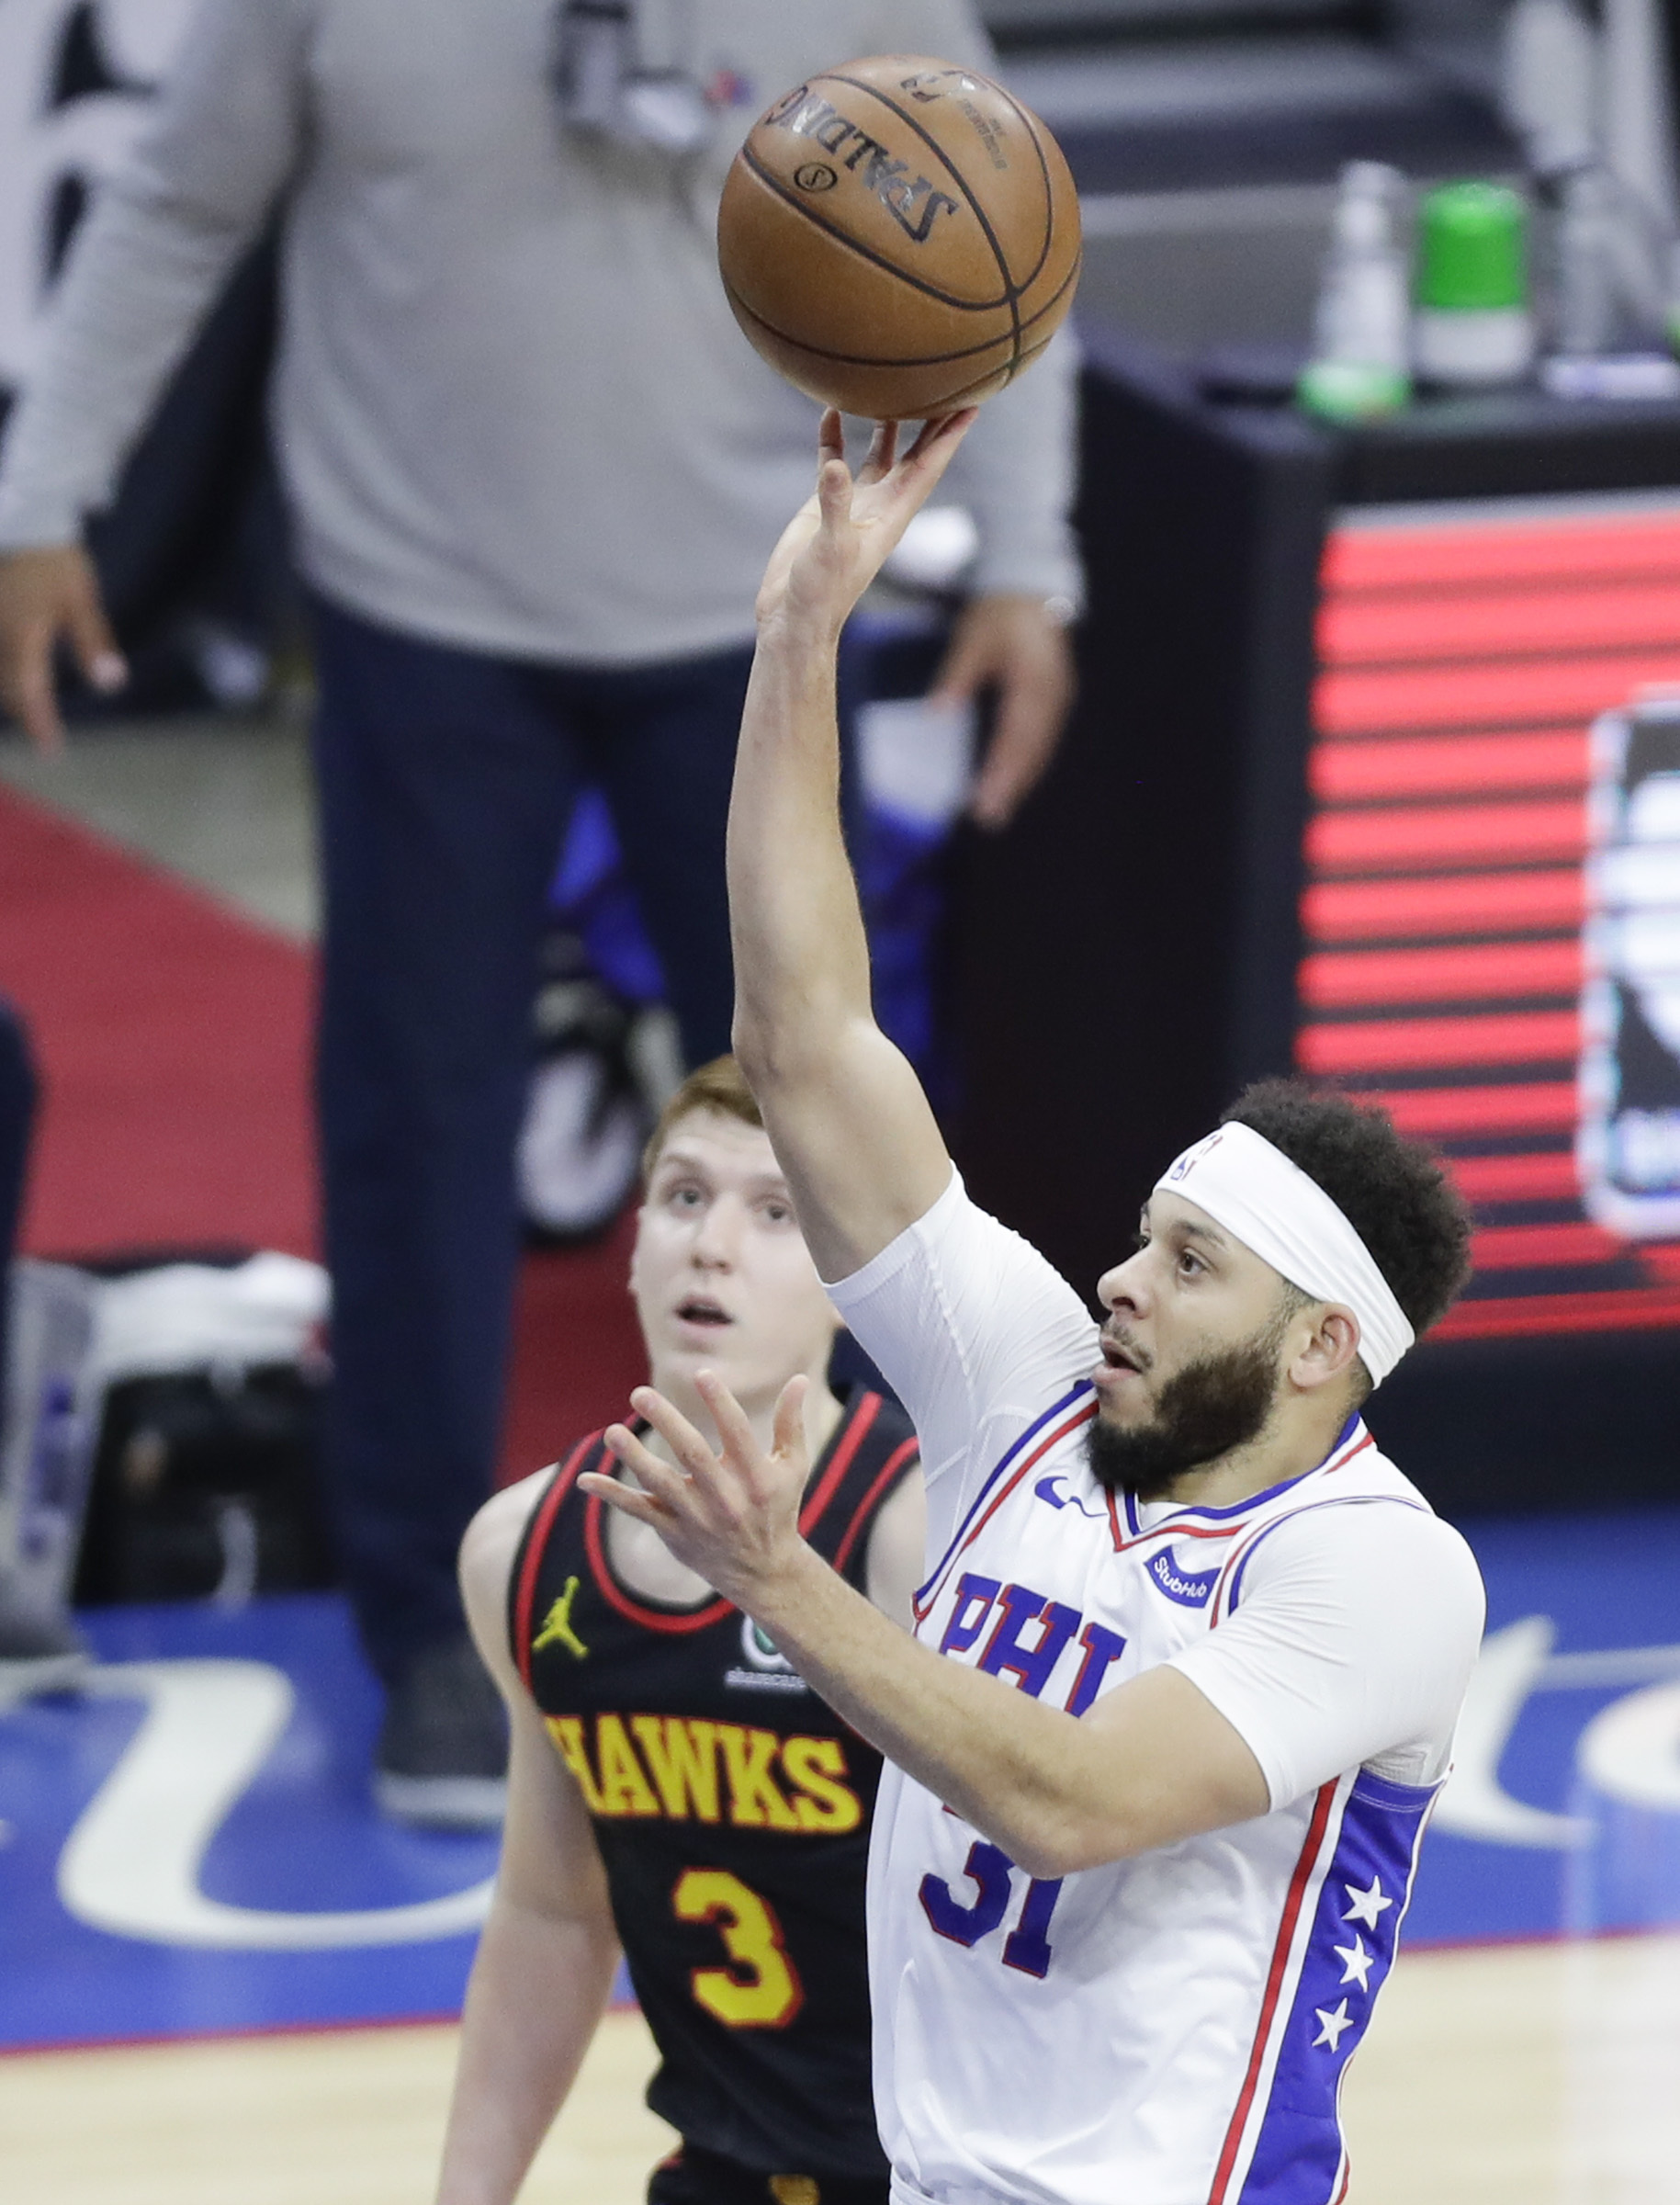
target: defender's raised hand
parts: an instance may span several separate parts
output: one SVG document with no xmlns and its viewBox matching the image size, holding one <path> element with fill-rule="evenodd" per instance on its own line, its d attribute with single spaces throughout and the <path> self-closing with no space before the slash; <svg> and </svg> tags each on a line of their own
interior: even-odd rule
<svg viewBox="0 0 1680 2205">
<path fill-rule="evenodd" d="M 842 417 L 831 409 L 821 417 L 817 490 L 787 527 L 772 556 L 757 600 L 761 628 L 789 614 L 832 624 L 838 629 L 945 471 L 976 413 L 972 409 L 924 424 L 908 451 L 899 457 L 897 424 L 878 424 L 868 456 L 854 480 L 844 458 Z"/>
<path fill-rule="evenodd" d="M 802 1375 L 790 1379 L 776 1402 L 772 1448 L 764 1450 L 735 1396 L 714 1373 L 701 1371 L 694 1379 L 720 1438 L 718 1450 L 654 1387 L 639 1387 L 630 1396 L 635 1408 L 661 1437 L 675 1462 L 663 1458 L 622 1423 L 609 1427 L 604 1435 L 608 1449 L 636 1476 L 636 1487 L 595 1472 L 580 1476 L 579 1486 L 655 1529 L 674 1555 L 747 1613 L 756 1612 L 757 1596 L 805 1554 L 797 1518 L 810 1467 L 802 1414 L 808 1383 Z"/>
</svg>

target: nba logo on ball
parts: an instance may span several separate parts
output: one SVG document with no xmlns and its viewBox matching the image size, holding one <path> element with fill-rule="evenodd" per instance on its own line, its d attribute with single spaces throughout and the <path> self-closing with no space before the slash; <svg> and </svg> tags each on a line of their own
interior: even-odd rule
<svg viewBox="0 0 1680 2205">
<path fill-rule="evenodd" d="M 750 133 L 727 175 L 719 212 L 719 265 L 732 310 L 754 347 L 792 383 L 820 401 L 868 418 L 921 420 L 975 403 L 1008 385 L 1044 347 L 1070 308 L 1081 258 L 1077 198 L 1064 157 L 1045 127 L 997 83 L 938 61 L 902 56 L 868 58 L 825 72 L 774 100 Z"/>
</svg>

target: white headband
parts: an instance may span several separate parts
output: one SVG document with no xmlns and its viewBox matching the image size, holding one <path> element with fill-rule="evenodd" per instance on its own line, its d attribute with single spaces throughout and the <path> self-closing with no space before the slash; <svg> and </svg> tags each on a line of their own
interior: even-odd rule
<svg viewBox="0 0 1680 2205">
<path fill-rule="evenodd" d="M 1182 1194 L 1314 1300 L 1343 1305 L 1359 1322 L 1360 1354 L 1375 1385 L 1390 1373 L 1414 1341 L 1415 1334 L 1365 1244 L 1342 1211 L 1318 1183 L 1252 1127 L 1230 1122 L 1183 1151 L 1157 1183 L 1157 1188 Z"/>
</svg>

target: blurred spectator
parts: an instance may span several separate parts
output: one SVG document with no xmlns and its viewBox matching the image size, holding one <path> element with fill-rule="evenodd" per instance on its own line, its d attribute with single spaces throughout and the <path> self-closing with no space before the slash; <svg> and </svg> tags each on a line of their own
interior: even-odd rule
<svg viewBox="0 0 1680 2205">
<path fill-rule="evenodd" d="M 587 778 L 605 792 L 691 1064 L 727 1047 L 732 994 L 720 849 L 759 571 L 809 471 L 810 409 L 745 347 L 717 285 L 711 232 L 724 170 L 754 110 L 819 65 L 852 53 L 900 50 L 987 64 L 987 43 L 966 0 L 204 0 L 152 125 L 89 216 L 73 251 L 42 365 L 11 422 L 0 492 L 0 680 L 6 703 L 44 747 L 59 740 L 51 653 L 62 639 L 99 687 L 124 678 L 79 537 L 228 273 L 278 206 L 285 229 L 275 434 L 315 624 L 325 938 L 318 1079 L 336 1374 L 327 1446 L 344 1563 L 365 1644 L 389 1692 L 376 1781 L 390 1813 L 468 1824 L 499 1811 L 503 1758 L 500 1709 L 464 1634 L 453 1557 L 493 1464 L 518 1235 L 512 1161 L 529 1073 L 531 1006 L 545 895 L 572 796 Z M 1069 690 L 1063 622 L 1079 586 L 1068 543 L 1070 361 L 1062 350 L 986 411 L 961 491 L 979 524 L 981 550 L 943 678 L 952 691 L 999 690 L 997 733 L 973 803 L 984 822 L 1005 820 L 1049 757 Z"/>
</svg>

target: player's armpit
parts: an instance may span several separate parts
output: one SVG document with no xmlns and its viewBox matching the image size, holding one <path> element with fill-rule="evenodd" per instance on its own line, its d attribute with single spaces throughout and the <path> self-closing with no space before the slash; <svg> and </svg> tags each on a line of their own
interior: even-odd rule
<svg viewBox="0 0 1680 2205">
<path fill-rule="evenodd" d="M 925 1573 L 927 1504 L 920 1471 L 913 1468 L 879 1511 L 870 1534 L 866 1563 L 866 1589 L 873 1605 L 908 1630 L 913 1623 L 913 1596 Z"/>
</svg>

